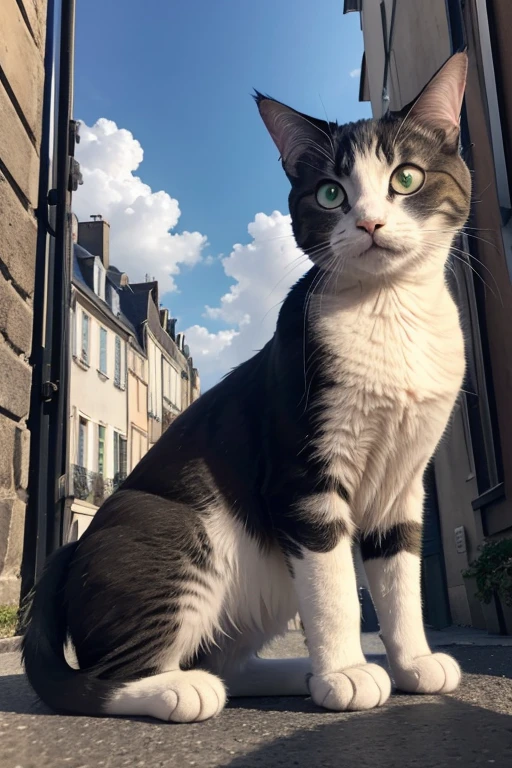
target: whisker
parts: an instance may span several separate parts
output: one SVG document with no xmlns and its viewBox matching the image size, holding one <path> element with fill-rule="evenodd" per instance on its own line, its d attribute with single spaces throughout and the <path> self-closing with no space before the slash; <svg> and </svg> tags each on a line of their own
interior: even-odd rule
<svg viewBox="0 0 512 768">
<path fill-rule="evenodd" d="M 298 263 L 292 263 L 292 265 L 288 267 L 282 276 L 272 289 L 268 295 L 267 298 L 268 300 L 273 293 L 286 277 L 287 277 L 296 269 L 302 266 L 310 260 L 304 253 L 302 259 Z M 295 262 L 298 260 L 293 260 Z"/>
<path fill-rule="evenodd" d="M 319 272 L 313 280 L 311 285 L 307 291 L 304 303 L 303 339 L 303 363 L 304 385 L 304 395 L 306 394 L 307 386 L 306 352 L 306 340 L 307 336 L 306 329 L 308 315 L 311 298 L 315 289 L 325 277 L 325 273 L 320 269 Z"/>
<path fill-rule="evenodd" d="M 309 120 L 303 115 L 300 115 L 301 119 L 302 119 L 310 125 L 321 133 L 327 138 L 330 143 L 333 155 L 331 159 L 326 155 L 330 160 L 335 161 L 335 151 L 333 143 L 331 137 L 324 131 L 318 126 L 313 123 Z"/>
<path fill-rule="evenodd" d="M 331 126 L 331 123 L 328 118 L 327 113 L 324 102 L 323 101 L 320 94 L 318 94 L 324 112 L 329 133 L 329 135 L 331 146 L 333 152 L 333 156 L 334 158 L 336 154 L 334 146 L 334 139 Z"/>
<path fill-rule="evenodd" d="M 489 289 L 493 296 L 497 299 L 498 297 L 493 290 L 484 279 L 472 265 L 466 260 L 462 258 L 457 254 L 454 253 L 453 256 L 455 258 L 463 264 L 470 268 L 479 278 L 482 282 L 485 287 Z"/>
<path fill-rule="evenodd" d="M 464 233 L 467 236 L 485 243 L 493 248 L 497 251 L 499 251 L 497 245 L 491 241 L 469 232 L 463 227 L 460 231 Z M 422 229 L 422 232 L 430 233 L 449 234 L 454 231 L 451 229 L 443 229 L 434 228 L 430 229 Z M 496 230 L 488 229 L 486 230 L 482 230 L 480 231 L 496 232 Z M 457 233 L 453 232 L 455 238 Z M 477 231 L 478 231 L 478 228 L 473 228 Z M 411 232 L 407 233 L 411 235 Z"/>
<path fill-rule="evenodd" d="M 498 296 L 503 307 L 503 301 L 500 289 L 496 279 L 491 270 L 480 260 L 469 252 L 465 251 L 454 246 L 452 246 L 452 250 L 455 250 L 467 257 L 475 261 L 484 269 L 485 269 L 492 279 L 496 288 L 498 292 Z M 477 270 L 473 270 L 478 274 L 479 274 Z M 488 286 L 492 293 L 490 286 Z M 471 265 L 467 262 L 470 267 Z"/>
<path fill-rule="evenodd" d="M 451 255 L 461 263 L 469 268 L 474 274 L 478 276 L 484 286 L 490 291 L 494 298 L 498 299 L 498 298 L 502 301 L 501 296 L 496 295 L 496 294 L 492 288 L 482 276 L 471 264 L 468 259 L 463 257 L 457 253 L 451 251 Z M 452 249 L 452 251 L 457 250 L 461 252 L 465 256 L 469 255 L 467 253 L 458 249 Z"/>
<path fill-rule="evenodd" d="M 312 364 L 306 364 L 306 323 L 309 312 L 312 296 L 316 293 L 316 289 L 323 289 L 332 277 L 334 273 L 328 272 L 319 273 L 321 279 L 313 282 L 307 294 L 307 303 L 304 314 L 303 341 L 303 357 L 304 379 L 304 390 L 303 399 L 305 396 L 305 406 L 302 416 L 306 412 L 308 405 L 311 387 L 314 376 L 310 377 L 309 387 L 307 383 L 308 374 Z M 328 263 L 328 267 L 332 267 L 336 259 L 332 256 Z"/>
</svg>

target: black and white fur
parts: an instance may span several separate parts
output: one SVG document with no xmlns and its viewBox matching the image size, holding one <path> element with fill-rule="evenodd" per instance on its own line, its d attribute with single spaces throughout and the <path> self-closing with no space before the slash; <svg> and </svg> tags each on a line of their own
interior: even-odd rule
<svg viewBox="0 0 512 768">
<path fill-rule="evenodd" d="M 458 125 L 467 65 L 464 53 L 449 59 L 406 116 L 340 126 L 309 118 L 258 94 L 258 108 L 280 152 L 291 185 L 290 208 L 296 241 L 311 258 L 315 266 L 295 285 L 282 306 L 274 338 L 257 354 L 232 372 L 179 417 L 113 496 L 105 502 L 82 538 L 53 554 L 33 595 L 23 645 L 26 673 L 37 694 L 57 711 L 95 715 L 146 715 L 177 722 L 204 720 L 219 713 L 230 695 L 310 694 L 318 705 L 334 710 L 361 710 L 383 705 L 392 691 L 389 675 L 380 667 L 366 662 L 360 643 L 360 615 L 353 551 L 360 548 L 396 687 L 414 693 L 452 692 L 460 682 L 460 669 L 451 657 L 430 651 L 423 628 L 420 589 L 420 558 L 424 471 L 446 427 L 464 375 L 464 350 L 457 309 L 445 284 L 445 265 L 454 236 L 467 219 L 470 196 L 469 174 L 458 153 Z M 258 659 L 257 653 L 299 610 L 311 658 L 282 661 Z M 396 194 L 389 182 L 397 167 L 410 163 L 424 172 L 424 184 L 415 194 Z M 335 181 L 345 192 L 342 206 L 327 210 L 317 203 L 318 184 Z M 74 645 L 80 670 L 68 666 L 63 649 L 68 638 Z"/>
</svg>

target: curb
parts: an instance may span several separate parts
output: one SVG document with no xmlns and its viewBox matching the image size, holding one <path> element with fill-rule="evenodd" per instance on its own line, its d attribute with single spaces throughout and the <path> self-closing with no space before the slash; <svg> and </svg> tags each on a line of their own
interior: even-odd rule
<svg viewBox="0 0 512 768">
<path fill-rule="evenodd" d="M 19 652 L 21 645 L 21 636 L 15 636 L 8 638 L 0 639 L 0 654 L 5 653 Z"/>
</svg>

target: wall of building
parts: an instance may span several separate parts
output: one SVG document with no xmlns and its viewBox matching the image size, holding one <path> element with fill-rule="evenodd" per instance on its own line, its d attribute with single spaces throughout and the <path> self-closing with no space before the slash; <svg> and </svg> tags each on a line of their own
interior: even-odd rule
<svg viewBox="0 0 512 768">
<path fill-rule="evenodd" d="M 392 37 L 394 43 L 389 65 L 388 84 L 391 111 L 399 111 L 417 96 L 424 86 L 451 54 L 449 30 L 445 0 L 428 0 L 428 10 L 426 14 L 424 0 L 397 0 Z M 385 56 L 383 27 L 381 9 L 381 0 L 366 0 L 363 4 L 362 21 L 367 72 L 367 86 L 369 91 L 373 115 L 379 118 L 383 113 L 382 91 Z M 385 0 L 387 31 L 388 38 L 391 27 L 393 0 Z M 434 39 L 436 44 L 432 45 Z"/>
<path fill-rule="evenodd" d="M 127 347 L 126 338 L 121 337 L 119 329 L 104 318 L 95 315 L 96 307 L 80 297 L 72 314 L 72 327 L 75 331 L 75 342 L 73 353 L 70 393 L 71 423 L 70 428 L 70 464 L 77 464 L 78 436 L 78 424 L 80 415 L 88 421 L 87 439 L 87 469 L 97 472 L 97 442 L 98 424 L 106 426 L 105 478 L 114 477 L 113 438 L 114 430 L 127 437 L 126 351 Z M 89 345 L 88 364 L 81 359 L 81 339 L 82 319 L 84 312 L 89 318 Z M 99 372 L 100 346 L 100 328 L 107 330 L 107 376 Z M 114 380 L 115 340 L 117 335 L 121 340 L 121 379 L 119 387 Z"/>
<path fill-rule="evenodd" d="M 489 133 L 489 117 L 487 107 L 487 94 L 483 76 L 483 64 L 480 44 L 477 2 L 471 0 L 465 4 L 465 17 L 469 48 L 469 69 L 465 100 L 471 141 L 474 145 L 470 160 L 473 171 L 473 197 L 479 202 L 474 207 L 472 225 L 484 232 L 483 236 L 474 242 L 474 252 L 483 265 L 482 276 L 486 275 L 492 286 L 499 286 L 499 294 L 494 290 L 481 290 L 482 324 L 485 328 L 488 347 L 490 380 L 496 416 L 496 442 L 501 454 L 502 475 L 498 479 L 504 482 L 503 499 L 497 504 L 482 507 L 480 511 L 485 532 L 491 536 L 512 527 L 512 413 L 511 383 L 512 379 L 512 337 L 510 333 L 510 317 L 512 305 L 512 288 L 502 234 L 502 219 L 497 182 L 497 168 L 491 137 Z"/>
<path fill-rule="evenodd" d="M 76 290 L 75 294 L 76 300 L 71 315 L 71 334 L 72 354 L 70 384 L 70 414 L 68 455 L 70 507 L 67 512 L 68 530 L 65 535 L 68 541 L 78 539 L 89 525 L 99 505 L 113 491 L 116 471 L 120 471 L 119 458 L 115 458 L 116 442 L 122 437 L 128 440 L 127 349 L 127 335 L 110 319 L 102 315 L 96 306 Z M 100 327 L 106 331 L 106 359 L 105 374 L 100 370 Z M 87 354 L 83 354 L 82 335 L 82 319 L 84 312 L 89 318 L 89 341 Z M 99 425 L 104 426 L 103 475 L 99 474 Z M 119 379 L 116 383 L 115 368 L 116 335 L 120 339 L 121 361 Z"/>
<path fill-rule="evenodd" d="M 30 357 L 32 334 L 32 302 L 34 283 L 37 229 L 34 211 L 37 205 L 38 183 L 44 72 L 43 67 L 45 36 L 46 0 L 3 0 L 0 4 L 0 308 L 0 491 L 0 604 L 18 600 L 20 585 L 19 577 L 23 540 L 30 437 L 25 424 L 28 416 L 31 381 Z"/>
<path fill-rule="evenodd" d="M 473 589 L 467 589 L 462 573 L 477 556 L 477 549 L 482 540 L 482 531 L 478 515 L 473 512 L 471 502 L 479 493 L 474 468 L 471 446 L 468 442 L 468 431 L 464 403 L 462 398 L 456 407 L 449 429 L 437 451 L 435 461 L 435 472 L 448 595 L 453 624 L 466 626 L 470 625 L 484 629 L 485 621 L 480 603 L 476 600 Z"/>
<path fill-rule="evenodd" d="M 497 59 L 503 68 L 503 58 L 510 57 L 508 48 L 491 50 L 502 37 L 499 29 L 487 33 L 484 0 L 468 0 L 464 5 L 464 20 L 468 46 L 469 68 L 465 100 L 467 123 L 462 119 L 466 152 L 465 157 L 473 173 L 473 197 L 479 204 L 473 206 L 471 227 L 485 231 L 485 237 L 472 238 L 466 246 L 483 265 L 482 281 L 458 274 L 459 304 L 468 343 L 468 391 L 462 395 L 435 458 L 435 473 L 448 596 L 453 623 L 485 628 L 486 622 L 482 607 L 474 597 L 475 587 L 461 575 L 475 557 L 484 536 L 510 535 L 512 523 L 512 448 L 510 382 L 512 378 L 512 343 L 508 320 L 512 304 L 512 288 L 504 245 L 506 241 L 502 215 L 510 205 L 504 155 L 498 152 L 496 121 L 500 130 L 505 109 L 498 109 L 488 69 Z M 389 83 L 391 109 L 399 109 L 412 101 L 451 53 L 446 3 L 436 1 L 426 4 L 419 0 L 397 3 L 391 73 Z M 367 66 L 366 82 L 375 116 L 383 113 L 381 96 L 384 60 L 379 0 L 364 0 L 362 16 Z M 498 19 L 507 5 L 494 0 L 489 4 Z M 499 190 L 507 188 L 508 204 L 502 201 Z M 386 3 L 389 24 L 391 2 Z M 486 493 L 490 491 L 490 500 L 485 503 Z"/>
</svg>

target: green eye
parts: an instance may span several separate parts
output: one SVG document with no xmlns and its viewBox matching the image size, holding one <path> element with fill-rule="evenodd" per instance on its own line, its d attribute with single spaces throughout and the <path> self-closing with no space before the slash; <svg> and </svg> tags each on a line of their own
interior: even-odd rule
<svg viewBox="0 0 512 768">
<path fill-rule="evenodd" d="M 390 185 L 394 192 L 403 195 L 408 195 L 418 191 L 423 185 L 425 178 L 425 172 L 416 166 L 410 166 L 404 165 L 395 170 L 390 179 Z"/>
<path fill-rule="evenodd" d="M 316 200 L 321 207 L 328 209 L 333 209 L 341 206 L 345 198 L 345 193 L 343 189 L 339 184 L 332 182 L 328 182 L 322 184 L 318 189 L 316 193 Z"/>
</svg>

